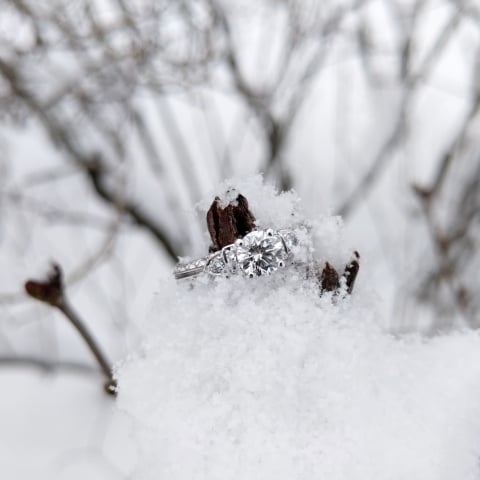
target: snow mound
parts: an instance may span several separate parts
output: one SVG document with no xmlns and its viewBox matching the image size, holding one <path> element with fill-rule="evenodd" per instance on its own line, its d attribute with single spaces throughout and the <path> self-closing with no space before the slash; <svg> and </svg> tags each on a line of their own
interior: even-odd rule
<svg viewBox="0 0 480 480">
<path fill-rule="evenodd" d="M 475 332 L 460 332 L 427 340 L 418 336 L 394 337 L 382 329 L 373 296 L 362 290 L 335 303 L 330 296 L 319 297 L 317 287 L 297 272 L 286 269 L 266 278 L 197 279 L 194 283 L 176 283 L 169 277 L 163 279 L 149 319 L 144 324 L 144 341 L 118 369 L 119 407 L 134 419 L 134 439 L 140 456 L 134 479 L 203 480 L 406 480 L 479 479 L 480 425 L 480 336 Z M 242 190 L 262 226 L 275 218 L 278 227 L 298 225 L 298 201 L 293 194 L 277 197 L 274 191 L 255 182 L 256 196 Z M 327 254 L 341 258 L 341 221 L 326 218 L 312 224 L 312 251 L 319 259 Z M 283 219 L 278 212 L 289 212 Z"/>
</svg>

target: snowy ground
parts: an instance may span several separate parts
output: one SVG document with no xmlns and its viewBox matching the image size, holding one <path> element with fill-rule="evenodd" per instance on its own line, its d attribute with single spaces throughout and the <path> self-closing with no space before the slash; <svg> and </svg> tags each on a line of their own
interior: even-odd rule
<svg viewBox="0 0 480 480">
<path fill-rule="evenodd" d="M 480 429 L 480 336 L 475 331 L 459 332 L 427 340 L 416 335 L 402 337 L 389 334 L 376 295 L 360 280 L 353 296 L 333 303 L 330 295 L 319 298 L 317 286 L 292 267 L 269 277 L 204 280 L 178 285 L 168 276 L 162 280 L 149 320 L 145 322 L 143 343 L 118 370 L 120 388 L 119 407 L 133 419 L 133 438 L 140 458 L 132 478 L 183 480 L 326 479 L 333 480 L 418 479 L 426 480 L 479 479 Z M 302 217 L 293 195 L 275 197 L 272 190 L 255 184 L 243 186 L 262 227 L 275 220 L 277 227 L 297 226 Z M 347 249 L 343 241 L 340 221 L 326 217 L 315 226 L 311 248 L 320 261 L 326 253 L 338 265 Z"/>
</svg>

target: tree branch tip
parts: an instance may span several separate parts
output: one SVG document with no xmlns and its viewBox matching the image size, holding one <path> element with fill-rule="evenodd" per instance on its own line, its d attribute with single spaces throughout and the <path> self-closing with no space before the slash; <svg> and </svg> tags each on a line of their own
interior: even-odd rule
<svg viewBox="0 0 480 480">
<path fill-rule="evenodd" d="M 64 294 L 63 272 L 59 264 L 55 262 L 53 262 L 45 280 L 40 280 L 30 279 L 25 282 L 24 289 L 29 296 L 37 300 L 57 307 L 62 301 Z"/>
</svg>

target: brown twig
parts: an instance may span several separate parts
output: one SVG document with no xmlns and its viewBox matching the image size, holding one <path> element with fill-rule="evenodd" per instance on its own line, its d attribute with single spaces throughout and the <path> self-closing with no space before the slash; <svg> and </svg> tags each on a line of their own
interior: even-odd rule
<svg viewBox="0 0 480 480">
<path fill-rule="evenodd" d="M 105 391 L 109 394 L 116 395 L 116 382 L 113 377 L 111 365 L 101 348 L 87 327 L 69 303 L 65 293 L 62 270 L 59 265 L 54 264 L 50 273 L 45 281 L 29 280 L 25 283 L 25 289 L 28 295 L 37 300 L 50 305 L 58 309 L 70 322 L 80 335 L 94 356 L 100 368 L 107 380 L 105 384 Z"/>
</svg>

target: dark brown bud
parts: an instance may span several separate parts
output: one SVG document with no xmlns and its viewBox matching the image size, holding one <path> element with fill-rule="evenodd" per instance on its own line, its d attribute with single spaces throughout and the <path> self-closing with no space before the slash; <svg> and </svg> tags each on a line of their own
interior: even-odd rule
<svg viewBox="0 0 480 480">
<path fill-rule="evenodd" d="M 63 277 L 61 269 L 58 264 L 53 264 L 50 272 L 46 280 L 42 281 L 34 280 L 28 280 L 25 284 L 25 289 L 27 294 L 35 299 L 55 306 L 59 305 L 63 298 Z"/>
<path fill-rule="evenodd" d="M 238 194 L 234 201 L 225 206 L 222 205 L 219 197 L 216 197 L 207 213 L 207 224 L 212 242 L 210 249 L 211 253 L 220 250 L 224 247 L 233 243 L 239 238 L 244 236 L 255 228 L 255 218 L 249 209 L 248 202 L 244 195 Z"/>
</svg>

